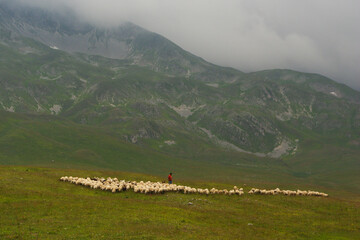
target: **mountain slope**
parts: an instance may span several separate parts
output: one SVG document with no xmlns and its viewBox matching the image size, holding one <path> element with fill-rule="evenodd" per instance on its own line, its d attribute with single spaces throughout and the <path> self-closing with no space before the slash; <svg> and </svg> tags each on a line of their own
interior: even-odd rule
<svg viewBox="0 0 360 240">
<path fill-rule="evenodd" d="M 149 67 L 153 70 L 162 72 L 173 75 L 194 75 L 198 78 L 208 82 L 217 81 L 230 81 L 235 80 L 240 72 L 235 70 L 231 70 L 213 65 L 190 53 L 185 51 L 167 39 L 155 33 L 150 32 L 140 27 L 128 22 L 122 24 L 118 27 L 110 28 L 106 28 L 96 27 L 80 21 L 70 10 L 66 10 L 61 13 L 48 11 L 33 7 L 20 5 L 16 2 L 10 1 L 4 1 L 0 3 L 0 11 L 1 25 L 3 29 L 10 30 L 14 35 L 23 36 L 39 41 L 55 49 L 60 49 L 71 53 L 78 52 L 93 55 L 99 55 L 110 58 L 119 59 L 129 59 L 136 64 Z"/>
<path fill-rule="evenodd" d="M 177 140 L 168 138 L 178 136 L 180 132 L 198 136 L 197 142 L 210 140 L 219 145 L 238 151 L 258 152 L 261 156 L 272 151 L 277 147 L 290 151 L 295 149 L 300 138 L 308 131 L 316 135 L 348 135 L 349 142 L 356 140 L 356 132 L 359 127 L 359 114 L 358 93 L 348 88 L 316 75 L 279 70 L 283 74 L 278 78 L 268 78 L 252 74 L 240 81 L 211 85 L 206 84 L 196 78 L 172 77 L 134 65 L 125 60 L 111 60 L 99 57 L 90 57 L 86 55 L 71 55 L 47 47 L 32 40 L 19 38 L 15 45 L 4 44 L 0 45 L 2 55 L 1 76 L 2 92 L 0 102 L 5 110 L 18 112 L 59 114 L 80 123 L 98 125 L 117 126 L 124 138 L 135 143 L 142 139 Z M 274 157 L 287 153 L 279 151 L 269 154 Z M 296 80 L 299 76 L 309 79 L 301 83 Z M 328 92 L 314 88 L 313 86 L 323 86 Z"/>
<path fill-rule="evenodd" d="M 178 158 L 158 151 L 148 147 L 135 145 L 122 140 L 120 136 L 107 128 L 77 124 L 59 117 L 46 115 L 19 114 L 0 111 L 0 163 L 7 165 L 30 165 L 62 168 L 101 169 L 128 171 L 159 175 L 171 171 L 184 178 L 193 178 L 217 181 L 245 181 L 262 182 L 264 178 L 276 182 L 292 181 L 297 182 L 296 178 L 289 173 L 290 169 L 283 165 L 281 161 L 275 160 L 264 161 L 244 156 L 240 158 L 220 149 L 215 149 L 218 156 L 226 156 L 227 160 L 223 162 L 209 158 L 203 159 Z M 278 175 L 272 175 L 272 171 L 276 171 Z"/>
</svg>

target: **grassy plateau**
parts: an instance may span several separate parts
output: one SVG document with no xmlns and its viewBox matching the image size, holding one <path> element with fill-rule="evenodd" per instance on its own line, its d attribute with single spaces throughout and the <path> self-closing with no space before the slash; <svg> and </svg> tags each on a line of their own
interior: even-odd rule
<svg viewBox="0 0 360 240">
<path fill-rule="evenodd" d="M 249 195 L 247 191 L 252 187 L 262 187 L 262 185 L 250 186 L 237 182 L 230 184 L 183 179 L 175 175 L 176 183 L 199 187 L 231 188 L 235 184 L 244 187 L 245 194 L 241 196 L 182 194 L 170 193 L 159 195 L 151 195 L 137 194 L 131 191 L 114 193 L 96 190 L 59 181 L 60 176 L 69 175 L 83 177 L 92 176 L 116 177 L 120 179 L 162 181 L 164 177 L 126 172 L 58 169 L 21 166 L 1 166 L 0 171 L 0 208 L 1 212 L 0 225 L 0 239 L 332 239 L 360 239 L 360 197 L 346 192 L 329 190 L 330 197 L 326 198 L 317 197 Z"/>
</svg>

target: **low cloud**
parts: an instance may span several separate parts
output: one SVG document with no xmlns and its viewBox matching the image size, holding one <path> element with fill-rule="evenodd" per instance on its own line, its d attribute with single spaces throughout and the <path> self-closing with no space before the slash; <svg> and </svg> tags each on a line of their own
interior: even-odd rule
<svg viewBox="0 0 360 240">
<path fill-rule="evenodd" d="M 360 21 L 360 1 L 354 0 L 305 0 L 301 1 L 291 0 L 200 0 L 194 1 L 184 0 L 41 0 L 18 0 L 25 3 L 55 10 L 65 7 L 73 9 L 80 18 L 102 26 L 114 26 L 123 21 L 131 21 L 151 31 L 159 33 L 173 41 L 185 49 L 209 61 L 220 65 L 233 67 L 246 72 L 275 68 L 285 68 L 308 72 L 319 73 L 360 90 L 360 29 L 357 25 Z"/>
</svg>

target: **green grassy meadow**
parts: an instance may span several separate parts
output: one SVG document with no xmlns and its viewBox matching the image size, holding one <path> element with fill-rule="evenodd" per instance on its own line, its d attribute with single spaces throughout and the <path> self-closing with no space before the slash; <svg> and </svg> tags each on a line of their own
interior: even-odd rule
<svg viewBox="0 0 360 240">
<path fill-rule="evenodd" d="M 264 196 L 247 194 L 240 196 L 185 194 L 168 193 L 161 195 L 150 195 L 136 194 L 132 191 L 117 193 L 106 192 L 59 181 L 60 177 L 65 175 L 80 176 L 109 176 L 121 179 L 160 181 L 163 177 L 127 172 L 59 169 L 19 166 L 1 166 L 0 171 L 0 207 L 1 211 L 0 226 L 0 239 L 360 239 L 360 197 L 349 193 L 325 189 L 331 196 L 327 198 L 316 197 Z M 193 186 L 206 187 L 230 188 L 234 185 L 243 186 L 239 181 L 232 184 L 216 183 L 186 179 L 175 175 L 177 183 Z M 245 185 L 245 193 L 252 187 L 262 187 L 262 185 Z"/>
</svg>

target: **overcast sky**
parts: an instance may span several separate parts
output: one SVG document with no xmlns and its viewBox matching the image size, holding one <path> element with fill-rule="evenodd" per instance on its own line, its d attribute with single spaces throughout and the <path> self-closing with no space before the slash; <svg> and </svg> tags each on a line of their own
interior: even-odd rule
<svg viewBox="0 0 360 240">
<path fill-rule="evenodd" d="M 319 73 L 349 85 L 360 91 L 360 0 L 207 0 L 20 0 L 45 7 L 58 8 L 61 4 L 72 8 L 82 18 L 103 25 L 116 25 L 125 20 L 131 21 L 151 31 L 156 32 L 168 38 L 185 49 L 211 62 L 224 66 L 230 66 L 246 72 L 276 68 L 285 68 L 308 72 Z"/>
</svg>

